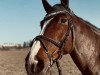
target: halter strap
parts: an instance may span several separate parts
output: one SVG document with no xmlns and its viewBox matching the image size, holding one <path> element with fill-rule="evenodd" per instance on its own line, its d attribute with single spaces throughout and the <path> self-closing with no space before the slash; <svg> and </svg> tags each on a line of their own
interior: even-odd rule
<svg viewBox="0 0 100 75">
<path fill-rule="evenodd" d="M 41 22 L 44 22 L 45 20 L 49 20 L 48 19 L 53 17 L 59 14 L 69 14 L 72 19 L 72 15 L 74 14 L 73 11 L 70 11 L 70 12 L 66 10 L 62 10 L 64 11 L 59 11 L 49 14 L 47 14 Z"/>
</svg>

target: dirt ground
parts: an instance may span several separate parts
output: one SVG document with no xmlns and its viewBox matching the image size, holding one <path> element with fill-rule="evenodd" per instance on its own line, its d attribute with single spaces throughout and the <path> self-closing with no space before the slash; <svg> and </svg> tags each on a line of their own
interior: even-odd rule
<svg viewBox="0 0 100 75">
<path fill-rule="evenodd" d="M 0 75 L 27 75 L 25 69 L 24 65 L 25 61 L 25 58 L 28 52 L 28 50 L 12 50 L 8 51 L 0 51 Z M 69 55 L 67 55 L 63 57 L 61 61 L 61 66 L 63 71 L 63 75 L 81 75 L 80 71 L 79 71 L 73 62 Z M 53 75 L 58 75 L 56 70 L 54 66 L 53 72 L 52 70 Z"/>
</svg>

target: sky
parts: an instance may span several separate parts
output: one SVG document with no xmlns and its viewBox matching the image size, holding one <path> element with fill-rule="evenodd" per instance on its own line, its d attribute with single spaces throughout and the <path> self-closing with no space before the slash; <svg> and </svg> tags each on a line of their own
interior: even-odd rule
<svg viewBox="0 0 100 75">
<path fill-rule="evenodd" d="M 33 39 L 36 35 L 38 35 L 41 29 L 40 28 L 40 21 L 44 18 L 45 14 L 46 14 L 42 5 L 42 4 L 41 0 L 0 0 L 0 44 L 7 43 L 18 43 L 22 44 L 24 41 L 28 41 Z M 90 22 L 96 26 L 100 28 L 100 0 L 70 0 L 70 7 L 73 12 L 78 16 Z M 48 0 L 51 5 L 53 5 L 57 3 L 60 3 L 60 0 Z"/>
</svg>

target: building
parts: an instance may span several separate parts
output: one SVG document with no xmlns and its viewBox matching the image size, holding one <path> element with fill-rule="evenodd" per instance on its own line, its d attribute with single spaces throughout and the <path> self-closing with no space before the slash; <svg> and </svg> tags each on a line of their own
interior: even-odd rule
<svg viewBox="0 0 100 75">
<path fill-rule="evenodd" d="M 1 44 L 0 47 L 0 48 L 7 47 L 22 47 L 21 44 L 17 44 L 11 43 L 3 43 L 5 44 Z"/>
</svg>

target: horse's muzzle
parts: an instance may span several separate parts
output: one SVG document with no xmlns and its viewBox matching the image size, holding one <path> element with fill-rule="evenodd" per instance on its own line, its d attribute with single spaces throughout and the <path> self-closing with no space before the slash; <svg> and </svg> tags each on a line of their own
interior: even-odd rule
<svg viewBox="0 0 100 75">
<path fill-rule="evenodd" d="M 29 59 L 29 55 L 28 55 L 25 60 L 26 62 L 25 61 L 25 66 L 27 73 L 27 75 L 44 75 L 42 72 L 42 71 L 44 67 L 44 65 L 42 61 L 40 60 L 35 60 L 31 62 Z"/>
</svg>

